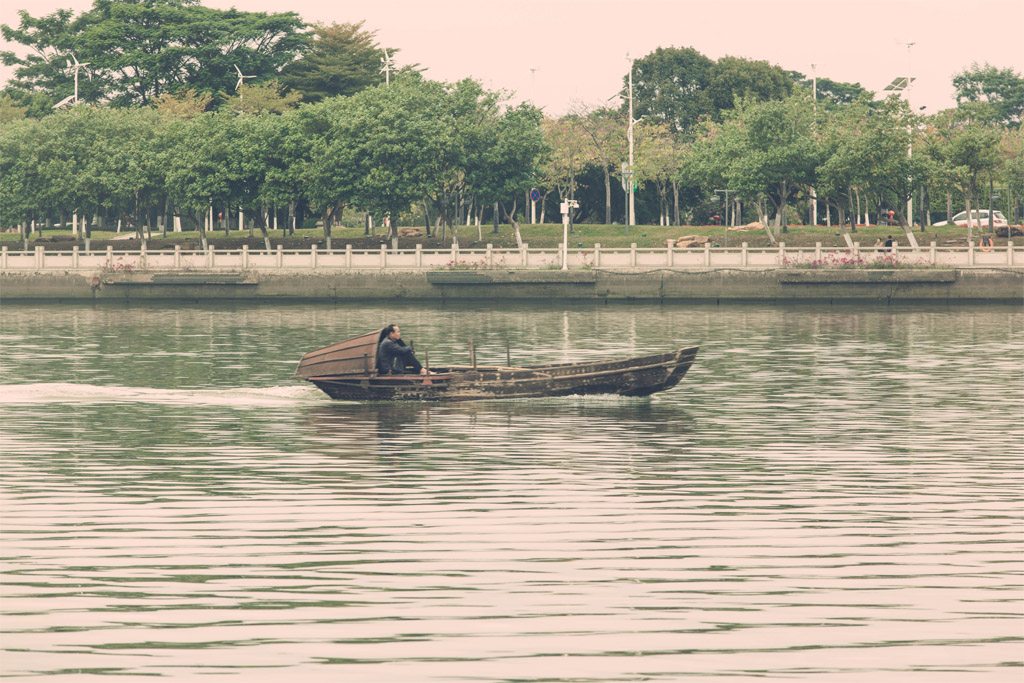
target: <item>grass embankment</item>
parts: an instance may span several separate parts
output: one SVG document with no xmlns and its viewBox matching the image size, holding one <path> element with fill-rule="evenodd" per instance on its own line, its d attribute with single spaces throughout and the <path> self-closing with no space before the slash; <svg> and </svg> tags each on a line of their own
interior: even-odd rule
<svg viewBox="0 0 1024 683">
<path fill-rule="evenodd" d="M 721 226 L 632 226 L 628 230 L 622 225 L 580 224 L 569 237 L 570 248 L 592 248 L 596 242 L 604 248 L 629 248 L 633 242 L 640 248 L 664 248 L 667 240 L 692 235 L 708 238 L 711 243 L 720 247 L 737 247 L 745 241 L 751 249 L 770 246 L 764 230 L 727 231 Z M 819 226 L 791 226 L 778 238 L 789 247 L 812 247 L 818 242 L 827 247 L 842 247 L 845 243 L 838 228 Z M 496 248 L 516 248 L 516 242 L 511 225 L 501 225 L 497 235 L 489 224 L 481 228 L 460 226 L 458 230 L 460 246 L 465 249 L 483 248 L 488 242 Z M 934 240 L 939 246 L 967 246 L 967 229 L 954 226 L 930 226 L 913 231 L 918 243 L 924 247 Z M 344 228 L 335 226 L 332 230 L 332 248 L 343 250 L 348 243 L 355 249 L 379 249 L 381 244 L 391 244 L 379 233 L 375 236 L 364 235 L 364 228 Z M 563 231 L 561 224 L 525 225 L 521 226 L 522 239 L 533 248 L 555 248 L 562 243 Z M 247 243 L 251 249 L 264 249 L 261 233 L 235 230 L 226 235 L 223 231 L 207 232 L 208 243 L 218 248 L 238 248 Z M 269 230 L 272 246 L 282 245 L 287 249 L 308 248 L 311 244 L 324 245 L 323 229 L 301 229 L 292 236 L 285 236 L 282 230 Z M 850 236 L 863 247 L 873 246 L 877 238 L 895 237 L 900 246 L 909 246 L 902 229 L 897 226 L 863 226 Z M 70 231 L 51 230 L 31 235 L 29 246 L 42 245 L 48 250 L 70 249 L 74 245 L 85 245 L 82 239 L 75 240 Z M 147 241 L 147 248 L 154 250 L 170 248 L 179 243 L 185 250 L 198 248 L 200 240 L 198 231 L 168 233 L 165 239 L 155 230 L 152 239 Z M 139 241 L 121 239 L 127 234 L 93 229 L 91 245 L 92 250 L 106 249 L 108 243 L 117 251 L 139 249 Z M 419 235 L 399 237 L 399 249 L 413 249 L 419 243 L 426 249 L 448 249 L 451 244 L 450 232 L 443 243 L 436 235 L 426 239 L 421 226 Z M 22 239 L 19 233 L 0 233 L 0 243 L 12 249 L 20 248 Z M 1007 239 L 996 237 L 993 244 L 1005 246 Z M 976 246 L 981 233 L 976 228 L 973 233 Z M 1024 244 L 1024 238 L 1017 236 L 1017 244 Z"/>
</svg>

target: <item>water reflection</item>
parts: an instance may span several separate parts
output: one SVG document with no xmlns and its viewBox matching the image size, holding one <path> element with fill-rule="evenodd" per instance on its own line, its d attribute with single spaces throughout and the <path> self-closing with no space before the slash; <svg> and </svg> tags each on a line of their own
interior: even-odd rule
<svg viewBox="0 0 1024 683">
<path fill-rule="evenodd" d="M 1019 676 L 1021 537 L 1017 480 L 1020 446 L 1022 313 L 1011 306 L 980 309 L 621 307 L 473 309 L 213 308 L 5 310 L 0 436 L 3 459 L 3 649 L 0 671 L 7 676 L 240 676 L 248 680 L 605 680 L 781 679 L 918 681 L 1011 680 Z M 288 381 L 296 354 L 376 317 L 403 320 L 431 345 L 471 327 L 485 352 L 504 355 L 505 336 L 537 334 L 519 348 L 540 362 L 564 360 L 582 347 L 608 355 L 663 349 L 669 337 L 705 343 L 699 362 L 675 390 L 647 399 L 597 398 L 439 405 L 332 403 L 311 387 Z"/>
</svg>

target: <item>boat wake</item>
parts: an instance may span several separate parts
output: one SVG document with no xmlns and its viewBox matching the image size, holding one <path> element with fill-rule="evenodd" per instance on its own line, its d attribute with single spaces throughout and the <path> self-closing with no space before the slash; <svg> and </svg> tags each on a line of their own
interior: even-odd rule
<svg viewBox="0 0 1024 683">
<path fill-rule="evenodd" d="M 207 389 L 168 389 L 65 383 L 34 383 L 30 384 L 0 385 L 0 405 L 63 403 L 96 404 L 109 403 L 133 403 L 183 405 L 215 405 L 233 407 L 287 405 L 303 402 L 323 403 L 330 400 L 312 386 L 290 386 Z"/>
</svg>

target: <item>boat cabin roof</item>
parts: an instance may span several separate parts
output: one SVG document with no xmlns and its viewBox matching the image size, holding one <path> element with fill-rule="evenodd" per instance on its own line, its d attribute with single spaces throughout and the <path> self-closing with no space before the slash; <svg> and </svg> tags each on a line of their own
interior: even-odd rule
<svg viewBox="0 0 1024 683">
<path fill-rule="evenodd" d="M 377 356 L 380 342 L 385 336 L 385 327 L 375 331 L 356 336 L 310 352 L 303 356 L 295 372 L 295 377 L 301 378 L 377 374 Z"/>
</svg>

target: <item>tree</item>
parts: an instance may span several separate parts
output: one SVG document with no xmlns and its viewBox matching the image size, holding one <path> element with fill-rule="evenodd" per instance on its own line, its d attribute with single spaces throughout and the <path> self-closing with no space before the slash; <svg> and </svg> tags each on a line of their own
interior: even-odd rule
<svg viewBox="0 0 1024 683">
<path fill-rule="evenodd" d="M 471 165 L 467 180 L 470 191 L 478 196 L 482 202 L 494 202 L 496 213 L 494 219 L 496 227 L 498 222 L 497 209 L 503 199 L 512 196 L 527 188 L 537 175 L 539 160 L 549 152 L 541 130 L 542 112 L 531 104 L 523 104 L 507 108 L 499 118 L 493 119 L 479 161 Z M 523 244 L 518 224 L 511 212 L 508 217 L 514 228 L 517 244 Z"/>
<path fill-rule="evenodd" d="M 234 95 L 226 99 L 223 106 L 224 110 L 233 112 L 254 114 L 263 113 L 281 114 L 297 105 L 301 95 L 297 93 L 285 93 L 282 86 L 276 78 L 263 83 L 252 85 L 243 83 Z"/>
<path fill-rule="evenodd" d="M 972 200 L 978 196 L 978 178 L 982 173 L 995 171 L 1001 164 L 1000 149 L 1001 135 L 995 120 L 997 113 L 993 106 L 986 103 L 972 103 L 941 112 L 930 120 L 933 142 L 928 148 L 930 156 L 937 164 L 938 173 L 947 181 L 963 190 L 968 218 L 968 238 L 970 239 L 973 227 L 971 218 Z"/>
<path fill-rule="evenodd" d="M 18 30 L 5 25 L 0 28 L 5 39 L 31 48 L 34 53 L 20 59 L 12 52 L 0 53 L 0 61 L 9 66 L 18 66 L 10 87 L 27 92 L 45 91 L 54 101 L 73 93 L 73 72 L 65 66 L 72 53 L 87 67 L 92 80 L 80 78 L 79 98 L 91 102 L 108 101 L 117 106 L 145 105 L 162 94 L 190 87 L 200 92 L 216 94 L 231 88 L 237 80 L 236 65 L 247 74 L 265 77 L 274 75 L 303 49 L 302 22 L 296 13 L 258 13 L 211 9 L 200 5 L 197 0 L 94 0 L 93 8 L 73 19 L 68 9 L 37 19 L 22 11 Z"/>
<path fill-rule="evenodd" d="M 776 206 L 776 228 L 786 232 L 787 217 L 786 210 L 792 191 L 813 184 L 814 170 L 818 164 L 818 148 L 812 132 L 813 110 L 811 102 L 801 93 L 786 99 L 762 102 L 742 101 L 724 122 L 711 144 L 714 156 L 723 168 L 724 179 L 737 195 L 749 201 L 756 201 L 764 195 Z"/>
<path fill-rule="evenodd" d="M 853 241 L 846 229 L 845 221 L 847 209 L 853 217 L 851 224 L 856 223 L 853 199 L 855 188 L 867 185 L 869 174 L 865 147 L 859 144 L 859 140 L 864 134 L 871 108 L 862 100 L 858 104 L 821 112 L 818 116 L 820 135 L 818 139 L 821 149 L 820 163 L 816 170 L 815 188 L 818 196 L 837 212 L 840 229 L 847 245 L 853 247 Z"/>
<path fill-rule="evenodd" d="M 1021 123 L 1024 110 L 1024 76 L 1010 68 L 1000 69 L 987 63 L 980 67 L 975 61 L 969 68 L 953 76 L 952 83 L 956 91 L 956 100 L 958 105 L 965 103 L 986 102 L 992 105 L 996 119 L 1006 126 L 1012 126 Z"/>
<path fill-rule="evenodd" d="M 667 124 L 659 122 L 643 122 L 636 127 L 636 179 L 641 187 L 647 183 L 654 183 L 659 198 L 660 216 L 660 225 L 671 224 L 669 212 L 668 193 L 680 163 L 681 151 L 677 136 L 673 135 Z"/>
<path fill-rule="evenodd" d="M 708 86 L 708 95 L 715 110 L 712 114 L 716 120 L 720 120 L 720 112 L 732 109 L 737 98 L 753 101 L 764 101 L 772 99 L 783 99 L 792 93 L 793 83 L 786 73 L 780 67 L 772 65 L 765 61 L 757 61 L 736 57 L 726 56 L 719 59 L 712 68 Z"/>
<path fill-rule="evenodd" d="M 590 111 L 580 109 L 573 113 L 579 124 L 589 137 L 593 145 L 593 158 L 601 167 L 604 178 L 605 200 L 604 224 L 612 223 L 611 213 L 611 184 L 612 170 L 625 159 L 627 154 L 626 123 L 622 114 L 609 108 L 601 108 Z"/>
<path fill-rule="evenodd" d="M 383 52 L 375 40 L 376 32 L 362 29 L 365 22 L 336 24 L 314 23 L 310 33 L 306 34 L 306 50 L 300 58 L 286 65 L 281 71 L 281 82 L 287 87 L 301 94 L 303 101 L 313 103 L 332 96 L 347 96 L 382 82 L 380 71 Z M 388 52 L 392 57 L 399 51 L 391 47 Z"/>
<path fill-rule="evenodd" d="M 560 119 L 545 119 L 541 125 L 550 153 L 542 170 L 546 185 L 555 189 L 560 200 L 565 200 L 575 196 L 578 177 L 586 166 L 592 164 L 595 159 L 595 153 L 579 117 L 567 116 Z"/>
<path fill-rule="evenodd" d="M 28 111 L 28 107 L 19 106 L 16 100 L 8 95 L 0 93 L 0 124 L 25 118 Z"/>
<path fill-rule="evenodd" d="M 714 111 L 714 101 L 708 90 L 712 79 L 715 63 L 693 48 L 659 48 L 633 63 L 634 116 L 651 118 L 668 124 L 672 132 L 683 132 L 691 130 L 703 116 L 711 116 Z M 623 98 L 627 97 L 628 75 L 623 78 Z M 624 102 L 621 110 L 626 111 L 628 105 Z"/>
<path fill-rule="evenodd" d="M 835 81 L 825 77 L 820 77 L 815 80 L 795 71 L 788 71 L 788 76 L 798 85 L 809 91 L 816 90 L 818 104 L 828 107 L 843 105 L 850 105 L 860 102 L 871 102 L 874 98 L 874 92 L 866 90 L 858 83 L 850 83 Z"/>
</svg>

